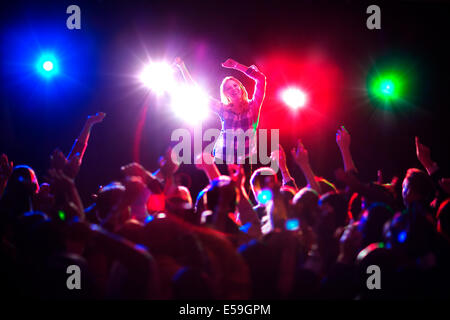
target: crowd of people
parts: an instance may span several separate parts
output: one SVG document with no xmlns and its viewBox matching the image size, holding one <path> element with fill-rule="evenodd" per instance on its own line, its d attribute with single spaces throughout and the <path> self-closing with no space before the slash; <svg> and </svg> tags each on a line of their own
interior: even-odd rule
<svg viewBox="0 0 450 320">
<path fill-rule="evenodd" d="M 131 163 L 119 168 L 123 178 L 99 188 L 92 203 L 82 203 L 74 180 L 80 169 L 92 127 L 103 120 L 105 114 L 99 113 L 90 117 L 67 157 L 59 150 L 53 151 L 46 176 L 38 178 L 30 165 L 15 165 L 4 153 L 0 160 L 0 223 L 1 245 L 0 279 L 3 296 L 7 298 L 80 299 L 389 299 L 448 298 L 450 255 L 450 179 L 443 178 L 438 165 L 432 160 L 429 149 L 416 138 L 416 156 L 424 168 L 408 168 L 403 179 L 395 177 L 389 184 L 380 178 L 375 182 L 361 181 L 350 151 L 351 136 L 343 126 L 336 132 L 336 142 L 342 154 L 343 168 L 337 168 L 333 182 L 316 176 L 312 169 L 307 150 L 300 140 L 295 148 L 286 154 L 281 146 L 271 154 L 280 169 L 278 173 L 268 167 L 259 167 L 246 177 L 243 166 L 229 163 L 227 176 L 221 173 L 208 154 L 202 154 L 203 161 L 195 166 L 207 175 L 210 183 L 196 196 L 175 177 L 179 166 L 174 160 L 170 149 L 161 157 L 156 171 L 152 172 L 139 163 Z M 307 186 L 299 186 L 290 174 L 286 159 L 291 156 L 306 177 Z M 79 266 L 81 278 L 80 289 L 68 289 L 68 266 Z M 378 266 L 381 276 L 378 288 L 368 286 L 368 266 Z M 346 187 L 338 189 L 335 185 L 337 181 Z"/>
</svg>

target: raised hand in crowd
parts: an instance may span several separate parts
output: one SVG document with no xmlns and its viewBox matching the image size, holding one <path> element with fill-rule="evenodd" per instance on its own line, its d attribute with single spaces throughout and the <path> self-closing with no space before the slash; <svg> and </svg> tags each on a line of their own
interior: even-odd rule
<svg viewBox="0 0 450 320">
<path fill-rule="evenodd" d="M 178 189 L 174 177 L 175 172 L 178 170 L 179 166 L 177 157 L 170 146 L 166 151 L 164 155 L 160 156 L 159 161 L 159 174 L 163 177 L 164 183 L 164 194 L 169 195 L 176 193 Z"/>
<path fill-rule="evenodd" d="M 345 127 L 341 126 L 338 130 L 336 134 L 336 142 L 338 145 L 340 150 L 344 165 L 345 171 L 349 171 L 353 170 L 353 171 L 357 172 L 356 166 L 355 165 L 351 154 L 350 149 L 351 138 L 349 133 Z"/>
<path fill-rule="evenodd" d="M 261 235 L 260 221 L 255 211 L 254 211 L 248 195 L 245 189 L 245 175 L 244 168 L 240 165 L 233 164 L 229 164 L 228 169 L 230 177 L 234 184 L 236 189 L 238 198 L 238 202 L 237 206 L 238 212 L 237 222 L 242 225 L 250 224 L 247 233 L 250 237 L 259 238 Z"/>
<path fill-rule="evenodd" d="M 79 154 L 72 155 L 69 159 L 66 159 L 63 153 L 59 149 L 55 149 L 52 153 L 50 157 L 50 167 L 56 170 L 61 170 L 70 178 L 74 179 L 78 173 L 80 169 L 80 163 L 81 163 Z"/>
<path fill-rule="evenodd" d="M 420 142 L 418 137 L 416 135 L 415 139 L 416 151 L 417 158 L 425 169 L 426 169 L 429 175 L 430 175 L 435 172 L 437 168 L 437 164 L 431 159 L 431 155 L 430 148 L 424 145 Z"/>
<path fill-rule="evenodd" d="M 54 168 L 50 168 L 48 171 L 48 177 L 50 184 L 50 189 L 55 198 L 55 203 L 53 204 L 57 207 L 53 209 L 64 211 L 65 219 L 70 220 L 77 218 L 82 221 L 84 218 L 84 208 L 73 179 L 65 174 L 63 170 Z"/>
<path fill-rule="evenodd" d="M 152 193 L 158 194 L 163 192 L 162 185 L 152 173 L 147 170 L 140 164 L 136 162 L 131 163 L 121 167 L 121 172 L 124 177 L 129 177 L 136 176 L 141 178 L 142 180 Z"/>
<path fill-rule="evenodd" d="M 196 158 L 195 165 L 197 169 L 204 171 L 208 178 L 210 182 L 220 176 L 220 173 L 215 163 L 214 164 L 214 159 L 212 155 L 208 153 L 201 153 L 203 154 L 199 154 Z"/>
<path fill-rule="evenodd" d="M 173 178 L 174 173 L 178 170 L 179 166 L 178 159 L 177 161 L 177 156 L 170 147 L 169 147 L 164 154 L 165 155 L 160 156 L 159 161 L 158 159 L 159 169 L 152 174 L 159 179 L 164 181 L 169 178 Z"/>
<path fill-rule="evenodd" d="M 88 116 L 86 123 L 90 126 L 92 126 L 98 123 L 102 122 L 106 115 L 106 113 L 100 112 L 99 112 L 94 115 L 92 115 Z"/>
<path fill-rule="evenodd" d="M 315 175 L 311 168 L 309 160 L 309 155 L 307 150 L 299 138 L 297 142 L 297 147 L 291 149 L 291 154 L 296 162 L 300 167 L 308 183 L 312 189 L 316 191 L 320 194 L 321 190 L 320 186 L 318 183 Z"/>
<path fill-rule="evenodd" d="M 83 127 L 83 128 L 78 137 L 75 141 L 71 150 L 67 157 L 68 160 L 75 156 L 79 156 L 79 164 L 81 164 L 86 150 L 90 135 L 91 130 L 94 125 L 98 123 L 102 122 L 106 115 L 104 112 L 99 112 L 94 115 L 90 115 L 87 119 Z"/>
<path fill-rule="evenodd" d="M 432 207 L 436 209 L 438 208 L 440 203 L 442 203 L 450 193 L 449 192 L 448 184 L 443 176 L 441 171 L 437 163 L 432 160 L 430 148 L 421 143 L 418 137 L 416 135 L 415 139 L 416 153 L 417 158 L 433 181 L 434 187 L 436 190 L 436 196 L 432 203 Z"/>
<path fill-rule="evenodd" d="M 289 169 L 288 171 L 286 156 L 285 152 L 281 145 L 279 143 L 278 150 L 273 151 L 271 154 L 271 160 L 276 162 L 281 172 L 283 181 L 283 185 L 288 185 L 292 186 L 297 192 L 297 187 L 295 181 L 290 174 Z"/>
</svg>

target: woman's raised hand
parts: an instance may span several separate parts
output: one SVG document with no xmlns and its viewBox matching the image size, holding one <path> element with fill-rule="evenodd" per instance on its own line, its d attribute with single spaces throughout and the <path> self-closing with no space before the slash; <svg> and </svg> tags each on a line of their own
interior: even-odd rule
<svg viewBox="0 0 450 320">
<path fill-rule="evenodd" d="M 224 62 L 222 64 L 223 67 L 228 68 L 237 68 L 235 67 L 239 64 L 236 61 L 230 58 L 228 59 Z"/>
</svg>

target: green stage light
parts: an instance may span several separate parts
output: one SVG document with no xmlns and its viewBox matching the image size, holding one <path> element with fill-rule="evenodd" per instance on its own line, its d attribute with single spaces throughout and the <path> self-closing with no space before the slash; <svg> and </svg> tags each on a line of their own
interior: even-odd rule
<svg viewBox="0 0 450 320">
<path fill-rule="evenodd" d="M 395 89 L 395 85 L 394 84 L 391 80 L 384 80 L 381 85 L 381 89 L 382 93 L 389 96 L 394 94 Z"/>
<path fill-rule="evenodd" d="M 391 106 L 401 104 L 407 99 L 406 94 L 407 90 L 407 76 L 403 74 L 399 71 L 393 72 L 384 72 L 378 73 L 369 77 L 368 86 L 368 91 L 373 100 L 378 101 L 378 106 L 381 101 L 381 105 L 387 106 Z"/>
<path fill-rule="evenodd" d="M 400 75 L 392 73 L 390 74 L 381 74 L 373 78 L 371 82 L 370 89 L 370 93 L 377 98 L 385 101 L 386 102 L 390 102 L 402 98 L 403 91 L 404 87 L 404 81 Z"/>
<path fill-rule="evenodd" d="M 369 68 L 366 77 L 364 92 L 366 101 L 371 103 L 375 108 L 382 109 L 389 112 L 404 112 L 414 108 L 423 95 L 424 89 L 420 84 L 423 80 L 429 77 L 423 73 L 423 69 L 413 56 L 412 58 L 407 54 L 401 54 L 391 53 L 387 56 L 377 58 Z"/>
</svg>

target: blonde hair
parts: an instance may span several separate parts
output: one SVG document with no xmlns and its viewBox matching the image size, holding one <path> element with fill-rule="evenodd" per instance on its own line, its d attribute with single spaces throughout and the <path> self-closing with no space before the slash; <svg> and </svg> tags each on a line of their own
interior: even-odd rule
<svg viewBox="0 0 450 320">
<path fill-rule="evenodd" d="M 239 86 L 241 90 L 241 102 L 244 102 L 247 106 L 249 102 L 248 95 L 248 94 L 245 88 L 241 82 L 233 76 L 229 76 L 224 78 L 220 86 L 220 92 L 221 102 L 226 106 L 230 104 L 232 102 L 230 98 L 225 94 L 224 89 L 225 85 L 228 80 L 232 80 L 236 82 Z"/>
</svg>

